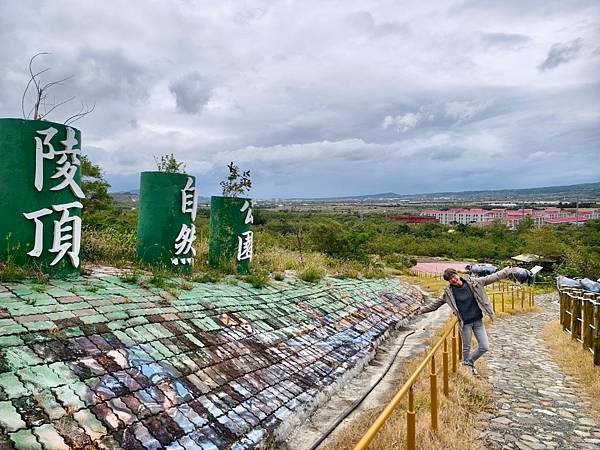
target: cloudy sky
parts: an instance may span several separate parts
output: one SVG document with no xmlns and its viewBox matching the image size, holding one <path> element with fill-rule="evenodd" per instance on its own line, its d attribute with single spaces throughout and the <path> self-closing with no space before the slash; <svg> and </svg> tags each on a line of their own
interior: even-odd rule
<svg viewBox="0 0 600 450">
<path fill-rule="evenodd" d="M 54 111 L 47 119 L 61 122 L 78 110 L 81 101 L 96 104 L 94 112 L 75 124 L 82 131 L 84 152 L 103 167 L 114 191 L 138 188 L 140 171 L 157 169 L 153 157 L 173 152 L 198 179 L 201 195 L 217 194 L 229 160 L 252 172 L 254 198 L 356 195 L 385 192 L 408 193 L 545 186 L 599 181 L 600 171 L 600 3 L 596 0 L 417 1 L 383 0 L 280 0 L 194 1 L 190 0 L 66 1 L 0 0 L 0 117 L 21 117 L 21 96 L 29 78 L 28 59 L 39 51 L 50 53 L 36 59 L 34 70 L 52 69 L 42 75 L 47 82 L 73 76 L 50 93 L 59 101 L 74 95 L 77 99 Z"/>
</svg>

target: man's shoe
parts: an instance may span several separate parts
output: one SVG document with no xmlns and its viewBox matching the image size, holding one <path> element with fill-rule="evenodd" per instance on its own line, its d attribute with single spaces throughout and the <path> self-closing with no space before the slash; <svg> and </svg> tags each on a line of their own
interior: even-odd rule
<svg viewBox="0 0 600 450">
<path fill-rule="evenodd" d="M 475 365 L 472 365 L 469 367 L 473 376 L 477 377 L 479 376 L 479 372 L 477 370 L 474 366 Z"/>
</svg>

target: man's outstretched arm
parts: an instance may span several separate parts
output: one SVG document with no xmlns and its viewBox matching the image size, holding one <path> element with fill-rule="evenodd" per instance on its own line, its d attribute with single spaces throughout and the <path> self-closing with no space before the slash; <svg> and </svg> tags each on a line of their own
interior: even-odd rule
<svg viewBox="0 0 600 450">
<path fill-rule="evenodd" d="M 486 286 L 502 279 L 506 279 L 517 270 L 513 267 L 508 267 L 491 275 L 490 275 L 476 279 L 485 286 Z"/>
<path fill-rule="evenodd" d="M 418 315 L 434 311 L 438 309 L 446 303 L 444 299 L 443 294 L 441 297 L 430 303 L 420 307 L 416 312 L 417 316 Z"/>
</svg>

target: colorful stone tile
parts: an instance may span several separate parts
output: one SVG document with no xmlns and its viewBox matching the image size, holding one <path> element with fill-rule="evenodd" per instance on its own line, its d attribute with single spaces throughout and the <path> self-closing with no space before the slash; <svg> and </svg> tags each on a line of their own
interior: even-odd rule
<svg viewBox="0 0 600 450">
<path fill-rule="evenodd" d="M 14 433 L 10 433 L 9 436 L 13 444 L 15 449 L 22 450 L 42 450 L 41 444 L 37 440 L 37 438 L 30 429 L 25 429 Z"/>
<path fill-rule="evenodd" d="M 46 424 L 39 427 L 33 428 L 33 432 L 38 438 L 38 440 L 42 445 L 45 450 L 69 450 L 69 446 L 65 442 L 54 426 L 50 424 Z"/>
</svg>

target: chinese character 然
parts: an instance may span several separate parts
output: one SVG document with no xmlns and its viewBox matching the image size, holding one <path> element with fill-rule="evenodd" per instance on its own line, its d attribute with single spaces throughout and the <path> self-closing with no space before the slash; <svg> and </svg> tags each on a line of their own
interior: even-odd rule
<svg viewBox="0 0 600 450">
<path fill-rule="evenodd" d="M 78 216 L 71 216 L 69 210 L 73 208 L 81 209 L 84 206 L 78 201 L 74 202 L 51 206 L 57 212 L 62 212 L 61 218 L 54 221 L 53 246 L 47 251 L 58 254 L 50 264 L 52 266 L 57 264 L 67 253 L 74 267 L 78 267 L 80 262 L 79 256 L 81 237 L 81 218 Z M 43 222 L 39 219 L 54 212 L 48 208 L 44 208 L 30 213 L 23 213 L 27 219 L 34 220 L 35 226 L 35 239 L 34 248 L 27 254 L 34 257 L 39 257 L 43 249 Z"/>
<path fill-rule="evenodd" d="M 244 225 L 245 224 L 253 223 L 252 206 L 251 202 L 250 202 L 246 200 L 239 212 L 243 212 L 247 211 L 244 221 Z"/>
<path fill-rule="evenodd" d="M 247 231 L 238 236 L 238 247 L 237 260 L 240 261 L 247 259 L 251 261 L 253 254 L 253 231 Z"/>
<path fill-rule="evenodd" d="M 181 191 L 182 200 L 181 205 L 181 209 L 183 214 L 190 213 L 192 220 L 195 220 L 197 211 L 197 194 L 196 187 L 192 185 L 194 180 L 190 177 L 188 177 L 186 185 Z"/>
<path fill-rule="evenodd" d="M 195 226 L 193 223 L 189 228 L 186 224 L 182 224 L 181 228 L 174 245 L 175 249 L 175 256 L 182 256 L 186 255 L 191 251 L 192 255 L 196 256 L 196 251 L 193 245 L 196 238 L 195 231 Z M 178 258 L 176 257 L 171 259 L 172 263 L 176 265 L 180 262 L 183 264 L 192 264 L 192 257 L 182 257 Z"/>
<path fill-rule="evenodd" d="M 62 178 L 61 182 L 49 190 L 56 191 L 69 187 L 73 194 L 78 198 L 86 198 L 80 187 L 75 180 L 77 170 L 81 163 L 78 157 L 81 155 L 81 150 L 74 148 L 78 143 L 75 137 L 75 130 L 69 127 L 66 128 L 67 134 L 66 140 L 60 142 L 64 145 L 64 150 L 55 150 L 51 142 L 52 138 L 57 134 L 58 130 L 52 127 L 48 128 L 49 129 L 37 131 L 38 134 L 45 136 L 43 140 L 39 137 L 35 136 L 36 150 L 36 164 L 34 185 L 39 192 L 43 187 L 43 177 L 44 159 L 48 159 L 52 160 L 59 155 L 55 174 L 50 177 L 54 179 Z"/>
</svg>

